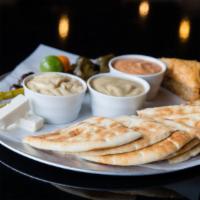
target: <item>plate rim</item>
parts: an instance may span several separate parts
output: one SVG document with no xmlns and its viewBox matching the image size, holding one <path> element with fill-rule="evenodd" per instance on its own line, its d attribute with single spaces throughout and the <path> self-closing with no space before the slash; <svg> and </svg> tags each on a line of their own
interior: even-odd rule
<svg viewBox="0 0 200 200">
<path fill-rule="evenodd" d="M 136 177 L 149 176 L 166 174 L 171 173 L 178 171 L 185 170 L 191 168 L 196 166 L 185 167 L 187 168 L 169 170 L 156 169 L 152 169 L 152 172 L 150 173 L 139 174 L 125 173 L 120 173 L 109 171 L 99 171 L 92 169 L 86 169 L 74 167 L 69 166 L 57 163 L 40 158 L 37 157 L 16 149 L 8 144 L 7 144 L 1 140 L 0 139 L 0 144 L 11 151 L 12 151 L 26 158 L 45 164 L 49 166 L 53 166 L 54 167 L 72 171 L 77 172 L 90 174 L 97 175 L 114 176 L 118 176 L 120 177 L 125 176 Z M 1 80 L 7 76 L 10 72 L 0 75 L 0 80 Z"/>
<path fill-rule="evenodd" d="M 119 173 L 119 174 L 115 172 L 107 171 L 97 171 L 90 169 L 90 170 L 73 167 L 68 166 L 60 164 L 54 163 L 56 162 L 49 161 L 43 160 L 45 159 L 38 158 L 35 156 L 30 155 L 27 153 L 21 152 L 23 151 L 18 150 L 7 144 L 1 140 L 0 143 L 1 145 L 10 150 L 16 153 L 29 159 L 31 159 L 38 162 L 45 164 L 49 166 L 51 166 L 59 168 L 66 170 L 69 170 L 77 172 L 92 174 L 97 175 L 117 176 L 133 176 L 131 177 L 138 176 L 148 176 L 155 175 L 164 174 L 177 171 L 183 170 L 189 168 L 171 170 L 172 171 L 159 170 L 155 169 L 155 172 L 149 173 L 139 174 L 123 173 Z M 188 167 L 190 168 L 192 167 Z"/>
</svg>

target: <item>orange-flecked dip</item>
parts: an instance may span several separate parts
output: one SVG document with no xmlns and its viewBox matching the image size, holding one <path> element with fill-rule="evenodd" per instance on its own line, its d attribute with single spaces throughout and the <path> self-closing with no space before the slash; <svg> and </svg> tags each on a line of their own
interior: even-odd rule
<svg viewBox="0 0 200 200">
<path fill-rule="evenodd" d="M 125 73 L 137 75 L 145 75 L 157 73 L 161 71 L 161 67 L 157 64 L 153 62 L 148 61 L 141 59 L 119 59 L 113 62 L 113 67 L 118 70 Z"/>
</svg>

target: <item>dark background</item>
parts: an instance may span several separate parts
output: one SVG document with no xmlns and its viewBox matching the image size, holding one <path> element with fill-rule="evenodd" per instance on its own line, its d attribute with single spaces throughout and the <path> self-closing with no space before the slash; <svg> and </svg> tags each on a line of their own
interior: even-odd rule
<svg viewBox="0 0 200 200">
<path fill-rule="evenodd" d="M 136 53 L 151 55 L 157 57 L 163 56 L 196 59 L 200 59 L 200 0 L 154 0 L 150 1 L 150 9 L 146 18 L 142 18 L 139 14 L 138 9 L 141 1 L 137 0 L 78 0 L 43 0 L 39 1 L 35 0 L 0 0 L 0 73 L 2 74 L 11 70 L 41 43 L 42 43 L 77 54 L 94 58 L 107 53 L 121 54 Z M 178 33 L 181 20 L 187 17 L 190 21 L 191 29 L 188 40 L 184 42 L 181 41 Z M 68 36 L 63 40 L 59 37 L 58 30 L 59 21 L 62 15 L 67 15 L 69 20 L 69 29 Z"/>
<path fill-rule="evenodd" d="M 21 61 L 25 58 L 41 43 L 77 54 L 93 58 L 109 53 L 114 53 L 115 55 L 136 53 L 149 55 L 157 57 L 175 57 L 200 60 L 200 0 L 155 0 L 149 1 L 150 7 L 148 14 L 143 18 L 139 12 L 139 7 L 142 1 L 136 0 L 60 0 L 0 0 L 0 75 L 10 71 Z M 52 197 L 58 199 L 79 199 L 75 197 L 60 192 L 51 186 L 31 179 L 15 173 L 5 167 L 1 166 L 0 171 L 0 198 L 3 200 L 22 199 L 44 199 Z M 58 27 L 62 15 L 67 16 L 69 23 L 69 30 L 67 36 L 63 38 L 59 35 Z M 190 25 L 190 33 L 185 40 L 180 38 L 179 32 L 180 24 L 184 18 Z"/>
</svg>

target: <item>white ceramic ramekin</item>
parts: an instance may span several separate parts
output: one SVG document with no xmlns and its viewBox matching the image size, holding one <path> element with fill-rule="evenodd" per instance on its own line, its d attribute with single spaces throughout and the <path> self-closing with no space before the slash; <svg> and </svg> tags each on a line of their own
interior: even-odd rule
<svg viewBox="0 0 200 200">
<path fill-rule="evenodd" d="M 83 80 L 76 76 L 64 73 L 62 73 L 54 72 L 57 74 L 78 80 L 82 85 L 83 86 L 83 90 L 79 93 L 66 96 L 53 96 L 41 94 L 33 91 L 29 89 L 25 84 L 35 76 L 40 75 L 38 74 L 31 75 L 25 78 L 23 83 L 24 91 L 25 96 L 30 100 L 31 106 L 34 113 L 44 118 L 47 123 L 56 124 L 61 124 L 68 123 L 76 119 L 79 113 L 87 87 L 86 83 Z M 55 73 L 53 72 L 46 72 L 49 73 Z"/>
<path fill-rule="evenodd" d="M 164 76 L 164 74 L 167 68 L 166 64 L 158 59 L 157 59 L 153 57 L 142 55 L 138 55 L 135 54 L 131 55 L 124 55 L 115 57 L 109 61 L 109 65 L 110 73 L 114 75 L 118 75 L 122 77 L 125 75 L 127 76 L 127 75 L 131 77 L 139 77 L 145 79 L 150 85 L 150 90 L 147 96 L 147 100 L 152 100 L 157 94 Z M 113 63 L 119 59 L 141 59 L 147 61 L 152 62 L 159 65 L 161 67 L 161 71 L 157 73 L 145 75 L 136 75 L 130 74 L 120 71 L 113 67 Z"/>
<path fill-rule="evenodd" d="M 136 96 L 121 97 L 111 96 L 101 93 L 92 88 L 91 84 L 90 84 L 93 79 L 104 76 L 114 77 L 123 78 L 117 75 L 113 75 L 109 73 L 103 73 L 101 74 L 95 75 L 88 79 L 87 84 L 88 87 L 90 92 L 91 98 L 91 102 L 92 112 L 94 116 L 113 117 L 115 117 L 123 115 L 130 115 L 135 114 L 137 110 L 142 108 L 144 101 L 145 103 L 146 96 L 149 91 L 150 87 L 148 83 L 144 80 L 140 78 L 136 77 L 127 77 L 122 79 L 124 79 L 131 80 L 143 86 L 144 90 L 145 91 Z"/>
</svg>

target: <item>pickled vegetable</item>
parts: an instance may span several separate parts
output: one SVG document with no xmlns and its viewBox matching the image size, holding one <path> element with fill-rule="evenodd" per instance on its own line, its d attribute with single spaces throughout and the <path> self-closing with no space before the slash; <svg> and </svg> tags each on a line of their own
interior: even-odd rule
<svg viewBox="0 0 200 200">
<path fill-rule="evenodd" d="M 8 104 L 0 104 L 0 108 L 1 108 L 7 105 Z"/>
<path fill-rule="evenodd" d="M 74 74 L 84 79 L 85 80 L 86 80 L 93 75 L 97 73 L 98 73 L 97 66 L 93 63 L 87 58 L 83 57 L 79 57 L 77 60 L 76 65 L 74 72 Z"/>
<path fill-rule="evenodd" d="M 115 56 L 113 54 L 109 54 L 107 55 L 102 56 L 97 59 L 97 63 L 99 64 L 100 68 L 100 73 L 104 73 L 109 71 L 109 67 L 108 64 L 110 60 L 111 59 Z"/>
<path fill-rule="evenodd" d="M 23 88 L 19 88 L 19 89 L 12 90 L 3 92 L 0 92 L 0 100 L 4 100 L 8 99 L 13 98 L 18 95 L 21 94 L 25 93 L 24 92 L 24 89 Z"/>
</svg>

